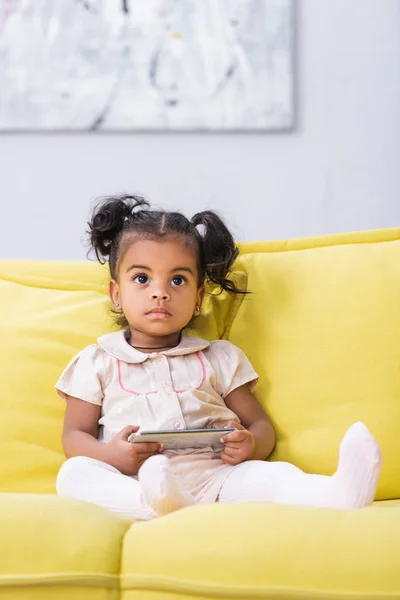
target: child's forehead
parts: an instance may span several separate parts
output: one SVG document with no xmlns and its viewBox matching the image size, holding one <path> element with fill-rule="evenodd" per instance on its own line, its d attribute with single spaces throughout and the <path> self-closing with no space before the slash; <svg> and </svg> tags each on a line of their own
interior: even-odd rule
<svg viewBox="0 0 400 600">
<path fill-rule="evenodd" d="M 158 239 L 148 239 L 138 238 L 131 240 L 124 253 L 121 264 L 132 263 L 137 263 L 143 265 L 154 266 L 175 267 L 178 262 L 182 267 L 186 264 L 193 265 L 197 263 L 197 258 L 195 250 L 181 237 L 169 237 Z"/>
</svg>

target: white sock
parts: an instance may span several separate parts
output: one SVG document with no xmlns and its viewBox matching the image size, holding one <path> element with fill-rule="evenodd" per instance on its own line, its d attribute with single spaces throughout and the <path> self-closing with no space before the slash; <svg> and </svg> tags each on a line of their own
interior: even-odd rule
<svg viewBox="0 0 400 600">
<path fill-rule="evenodd" d="M 348 429 L 340 445 L 338 468 L 332 479 L 334 494 L 336 494 L 339 507 L 343 505 L 347 508 L 358 508 L 370 505 L 374 499 L 382 464 L 382 455 L 379 446 L 366 427 L 362 422 L 356 422 Z"/>
<path fill-rule="evenodd" d="M 382 461 L 380 448 L 363 423 L 356 423 L 347 430 L 340 447 L 338 469 L 332 477 L 305 473 L 294 465 L 283 462 L 247 461 L 235 467 L 222 486 L 219 496 L 219 502 L 269 502 L 290 505 L 349 509 L 367 506 L 373 502 L 381 469 Z"/>
<path fill-rule="evenodd" d="M 168 458 L 164 456 L 150 456 L 143 464 L 138 473 L 138 477 L 145 500 L 159 516 L 165 515 L 172 512 L 189 505 L 194 504 L 194 499 L 192 495 L 180 488 L 179 483 L 172 471 L 170 467 Z"/>
</svg>

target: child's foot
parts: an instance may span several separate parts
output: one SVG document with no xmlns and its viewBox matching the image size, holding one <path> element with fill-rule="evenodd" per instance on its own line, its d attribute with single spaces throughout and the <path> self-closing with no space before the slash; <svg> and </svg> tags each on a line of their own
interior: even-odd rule
<svg viewBox="0 0 400 600">
<path fill-rule="evenodd" d="M 338 468 L 332 479 L 335 490 L 335 499 L 334 503 L 339 508 L 360 508 L 372 504 L 375 495 L 382 464 L 382 456 L 380 448 L 365 425 L 361 422 L 356 422 L 348 429 L 340 445 Z"/>
<path fill-rule="evenodd" d="M 163 456 L 152 456 L 144 462 L 138 473 L 138 478 L 141 485 L 143 494 L 147 503 L 151 506 L 158 515 L 162 516 L 194 503 L 193 497 L 188 493 L 181 490 L 177 480 L 170 468 L 168 459 Z"/>
</svg>

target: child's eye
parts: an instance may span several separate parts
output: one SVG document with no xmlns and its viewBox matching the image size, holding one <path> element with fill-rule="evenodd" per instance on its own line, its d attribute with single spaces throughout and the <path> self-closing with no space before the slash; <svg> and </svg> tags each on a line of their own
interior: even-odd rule
<svg viewBox="0 0 400 600">
<path fill-rule="evenodd" d="M 183 285 L 186 283 L 186 279 L 182 276 L 176 276 L 171 280 L 171 284 L 176 287 L 178 287 Z"/>
<path fill-rule="evenodd" d="M 148 276 L 144 274 L 138 274 L 140 275 L 136 275 L 133 279 L 134 282 L 139 284 L 142 285 L 148 283 Z"/>
</svg>

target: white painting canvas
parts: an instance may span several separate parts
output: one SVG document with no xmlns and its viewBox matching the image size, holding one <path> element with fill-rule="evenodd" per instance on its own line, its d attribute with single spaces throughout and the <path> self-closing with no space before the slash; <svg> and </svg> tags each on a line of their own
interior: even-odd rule
<svg viewBox="0 0 400 600">
<path fill-rule="evenodd" d="M 287 130 L 293 128 L 294 112 L 293 36 L 294 32 L 293 0 L 0 0 L 0 131 L 216 131 Z"/>
</svg>

